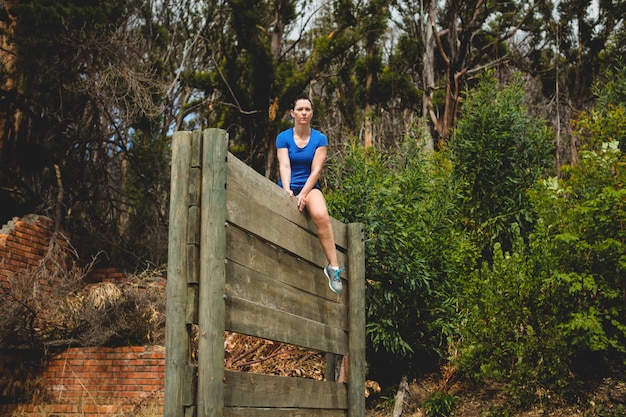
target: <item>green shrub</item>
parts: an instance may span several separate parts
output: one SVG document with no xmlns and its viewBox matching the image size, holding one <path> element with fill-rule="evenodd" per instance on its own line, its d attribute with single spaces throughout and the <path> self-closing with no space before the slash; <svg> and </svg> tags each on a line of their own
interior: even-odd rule
<svg viewBox="0 0 626 417">
<path fill-rule="evenodd" d="M 450 335 L 454 333 L 452 316 L 456 313 L 456 300 L 452 295 L 447 276 L 456 276 L 464 261 L 460 255 L 474 252 L 458 250 L 462 246 L 470 246 L 465 238 L 457 233 L 452 221 L 454 209 L 449 177 L 450 164 L 443 158 L 421 154 L 421 144 L 408 141 L 395 157 L 373 148 L 365 149 L 356 144 L 350 146 L 330 164 L 329 180 L 333 191 L 328 195 L 329 209 L 333 216 L 343 221 L 363 223 L 367 232 L 366 249 L 367 343 L 368 365 L 377 378 L 384 379 L 386 374 L 395 384 L 397 375 L 426 367 L 436 367 Z"/>
<path fill-rule="evenodd" d="M 430 394 L 424 402 L 423 407 L 427 416 L 432 417 L 448 417 L 457 405 L 458 398 L 451 394 L 439 391 L 437 391 Z"/>
<path fill-rule="evenodd" d="M 459 204 L 464 218 L 459 219 L 466 229 L 475 234 L 478 243 L 484 251 L 483 255 L 488 259 L 494 242 L 500 242 L 505 250 L 509 250 L 511 243 L 509 228 L 512 223 L 518 223 L 524 236 L 532 229 L 531 205 L 526 192 L 552 165 L 552 136 L 541 120 L 532 119 L 523 104 L 525 92 L 522 80 L 518 79 L 503 88 L 499 87 L 497 79 L 487 72 L 476 88 L 469 94 L 450 145 L 450 154 L 453 164 L 453 175 L 458 184 L 459 194 Z"/>
<path fill-rule="evenodd" d="M 494 247 L 492 265 L 485 264 L 468 278 L 461 304 L 465 313 L 457 355 L 454 359 L 463 374 L 484 381 L 496 381 L 505 383 L 514 404 L 522 406 L 544 400 L 552 393 L 561 391 L 568 383 L 568 367 L 567 358 L 572 354 L 560 326 L 567 313 L 564 307 L 562 288 L 554 284 L 554 278 L 551 273 L 550 243 L 538 236 L 529 246 L 522 239 L 518 228 L 514 225 L 510 234 L 515 237 L 512 252 L 503 252 L 498 243 Z"/>
<path fill-rule="evenodd" d="M 573 365 L 577 371 L 600 371 L 622 366 L 626 360 L 626 307 L 624 303 L 624 278 L 626 271 L 626 231 L 624 225 L 626 217 L 626 190 L 623 185 L 626 180 L 626 164 L 616 141 L 602 145 L 598 151 L 581 151 L 578 165 L 564 167 L 562 179 L 546 179 L 544 187 L 536 190 L 533 195 L 538 214 L 549 227 L 549 231 L 544 238 L 553 241 L 552 249 L 554 285 L 560 287 L 567 302 L 567 314 L 560 326 L 574 350 Z"/>
</svg>

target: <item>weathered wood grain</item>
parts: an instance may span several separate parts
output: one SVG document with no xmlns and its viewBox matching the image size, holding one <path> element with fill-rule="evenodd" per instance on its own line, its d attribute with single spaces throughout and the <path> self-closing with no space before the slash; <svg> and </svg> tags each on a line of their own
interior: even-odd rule
<svg viewBox="0 0 626 417">
<path fill-rule="evenodd" d="M 329 289 L 328 281 L 323 272 L 322 268 L 307 261 L 296 257 L 292 254 L 277 246 L 261 239 L 234 226 L 230 225 L 227 229 L 227 256 L 229 260 L 242 265 L 261 274 L 269 276 L 280 283 L 306 291 L 335 302 L 347 304 L 347 292 L 335 293 Z"/>
<path fill-rule="evenodd" d="M 365 358 L 365 333 L 366 329 L 365 308 L 365 269 L 364 234 L 363 225 L 358 223 L 350 223 L 348 227 L 348 238 L 349 246 L 348 253 L 349 307 L 349 325 L 348 390 L 349 402 L 348 417 L 363 417 L 365 413 L 365 371 L 366 367 Z"/>
<path fill-rule="evenodd" d="M 240 407 L 227 407 L 224 411 L 224 417 L 346 417 L 347 413 L 343 410 L 314 409 L 292 408 L 262 408 Z"/>
<path fill-rule="evenodd" d="M 226 236 L 225 226 L 226 218 L 226 164 L 228 137 L 225 131 L 217 129 L 206 129 L 204 133 L 202 149 L 202 192 L 201 205 L 200 272 L 198 318 L 198 360 L 197 409 L 198 417 L 219 416 L 223 415 L 223 367 L 224 355 L 223 336 L 225 328 L 225 309 L 224 302 L 225 282 Z"/>
<path fill-rule="evenodd" d="M 270 210 L 289 221 L 299 225 L 304 228 L 315 232 L 315 226 L 312 220 L 306 215 L 298 211 L 296 206 L 297 202 L 295 197 L 291 197 L 275 183 L 260 175 L 251 168 L 236 158 L 229 158 L 228 169 L 228 174 L 229 188 L 236 190 L 246 198 Z M 347 225 L 331 217 L 336 243 L 338 249 L 345 252 L 347 249 Z"/>
<path fill-rule="evenodd" d="M 233 296 L 228 296 L 226 300 L 226 328 L 235 332 L 282 342 L 321 351 L 348 355 L 348 337 L 346 331 L 284 312 Z"/>
<path fill-rule="evenodd" d="M 227 296 L 233 296 L 259 304 L 266 307 L 288 313 L 347 331 L 348 327 L 348 309 L 345 304 L 337 303 L 316 295 L 282 283 L 267 275 L 262 274 L 234 262 L 229 262 L 226 267 L 227 278 L 226 291 Z M 320 281 L 323 277 L 317 277 Z"/>
<path fill-rule="evenodd" d="M 190 340 L 185 321 L 187 297 L 187 235 L 189 166 L 191 158 L 191 132 L 175 132 L 172 142 L 172 159 L 169 222 L 168 265 L 166 291 L 167 302 L 166 307 L 166 347 L 164 394 L 166 399 L 164 406 L 164 416 L 179 416 L 183 414 L 183 395 L 185 388 L 189 388 L 185 383 L 185 367 L 187 363 Z"/>
<path fill-rule="evenodd" d="M 225 371 L 225 395 L 224 402 L 227 407 L 267 407 L 278 408 L 331 409 L 347 409 L 347 397 L 345 384 L 301 378 L 297 378 L 239 372 Z"/>
</svg>

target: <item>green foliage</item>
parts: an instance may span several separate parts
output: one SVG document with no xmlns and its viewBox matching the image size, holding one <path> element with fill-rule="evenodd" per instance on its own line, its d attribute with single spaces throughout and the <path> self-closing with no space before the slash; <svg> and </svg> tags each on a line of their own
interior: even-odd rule
<svg viewBox="0 0 626 417">
<path fill-rule="evenodd" d="M 626 152 L 626 64 L 622 63 L 604 74 L 606 81 L 594 84 L 593 91 L 597 98 L 598 105 L 593 110 L 581 114 L 574 122 L 579 134 L 586 146 L 596 149 L 604 143 L 618 140 L 622 152 Z"/>
<path fill-rule="evenodd" d="M 615 142 L 601 153 L 583 152 L 579 165 L 566 169 L 567 177 L 561 180 L 548 180 L 531 195 L 540 221 L 526 244 L 517 230 L 511 252 L 502 252 L 499 243 L 495 245 L 492 266 L 485 265 L 470 275 L 462 301 L 467 315 L 462 328 L 457 360 L 462 371 L 479 379 L 506 382 L 516 404 L 523 405 L 546 400 L 549 394 L 571 392 L 575 387 L 575 381 L 570 379 L 571 373 L 605 372 L 621 368 L 626 358 L 623 346 L 626 341 L 626 317 L 623 299 L 623 284 L 625 251 L 623 220 L 626 216 L 624 209 L 625 194 L 623 189 L 624 169 L 617 158 L 619 152 Z"/>
<path fill-rule="evenodd" d="M 530 207 L 526 192 L 551 164 L 551 136 L 540 122 L 531 118 L 523 107 L 524 87 L 520 79 L 500 90 L 496 79 L 487 74 L 469 96 L 450 147 L 454 177 L 459 184 L 462 210 L 466 228 L 476 234 L 484 249 L 491 247 L 496 242 L 501 242 L 506 250 L 512 245 L 508 227 L 513 223 L 518 223 L 524 235 L 530 230 L 532 222 L 529 211 Z"/>
<path fill-rule="evenodd" d="M 454 333 L 451 317 L 455 314 L 456 306 L 446 275 L 455 276 L 468 255 L 459 249 L 468 243 L 452 226 L 453 208 L 449 177 L 450 166 L 443 161 L 420 154 L 421 144 L 408 141 L 395 159 L 372 148 L 365 149 L 354 143 L 346 149 L 342 160 L 330 165 L 329 179 L 334 188 L 328 198 L 330 210 L 333 216 L 348 222 L 362 222 L 367 230 L 366 253 L 367 339 L 370 371 L 381 378 L 399 371 L 388 364 L 401 362 L 403 373 L 420 367 L 435 366 L 448 337 Z"/>
<path fill-rule="evenodd" d="M 545 181 L 545 187 L 533 194 L 539 215 L 550 223 L 550 234 L 546 237 L 554 241 L 553 252 L 555 267 L 559 269 L 555 281 L 567 295 L 569 315 L 560 326 L 575 351 L 577 357 L 594 352 L 601 356 L 601 368 L 605 369 L 623 364 L 626 359 L 626 308 L 624 304 L 624 275 L 626 271 L 626 234 L 624 223 L 626 216 L 626 190 L 624 186 L 626 175 L 624 157 L 616 142 L 604 143 L 599 151 L 582 151 L 578 165 L 564 167 L 562 180 L 550 179 Z M 586 362 L 579 362 L 577 366 L 584 366 Z"/>
<path fill-rule="evenodd" d="M 437 391 L 430 394 L 424 402 L 423 407 L 428 417 L 448 417 L 457 405 L 458 398 L 451 394 L 439 391 Z"/>
<path fill-rule="evenodd" d="M 626 307 L 624 303 L 624 279 L 626 268 L 625 201 L 626 163 L 617 141 L 599 144 L 594 139 L 603 136 L 605 118 L 583 116 L 586 131 L 592 134 L 588 149 L 581 151 L 576 165 L 562 167 L 560 178 L 546 178 L 529 189 L 528 197 L 535 224 L 530 233 L 523 233 L 515 222 L 508 232 L 511 239 L 511 248 L 505 251 L 499 242 L 493 245 L 492 261 L 469 273 L 461 297 L 462 319 L 455 360 L 463 373 L 480 380 L 493 380 L 505 383 L 516 406 L 534 404 L 574 393 L 578 381 L 609 372 L 621 371 L 626 363 Z M 614 114 L 595 110 L 591 115 Z"/>
<path fill-rule="evenodd" d="M 457 357 L 453 358 L 463 373 L 480 380 L 505 382 L 513 400 L 519 405 L 531 404 L 552 391 L 559 392 L 568 382 L 567 359 L 572 353 L 560 325 L 567 313 L 563 305 L 562 288 L 556 285 L 551 274 L 551 248 L 540 232 L 529 246 L 522 239 L 518 227 L 514 225 L 510 234 L 514 237 L 512 252 L 503 252 L 499 243 L 494 246 L 492 265 L 485 263 L 481 268 L 471 273 L 461 299 L 464 316 Z"/>
</svg>

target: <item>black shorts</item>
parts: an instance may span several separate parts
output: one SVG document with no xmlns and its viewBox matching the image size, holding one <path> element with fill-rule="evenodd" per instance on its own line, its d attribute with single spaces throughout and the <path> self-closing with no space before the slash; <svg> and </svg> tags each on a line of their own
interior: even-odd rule
<svg viewBox="0 0 626 417">
<path fill-rule="evenodd" d="M 294 196 L 296 196 L 300 193 L 302 189 L 296 189 L 292 190 Z M 321 190 L 321 189 L 318 183 L 314 186 L 314 190 L 315 189 Z"/>
</svg>

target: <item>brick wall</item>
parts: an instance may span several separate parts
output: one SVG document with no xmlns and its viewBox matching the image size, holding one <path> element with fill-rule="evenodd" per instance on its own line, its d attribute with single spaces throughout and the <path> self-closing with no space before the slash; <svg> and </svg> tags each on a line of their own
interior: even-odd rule
<svg viewBox="0 0 626 417">
<path fill-rule="evenodd" d="M 47 252 L 49 241 L 52 235 L 54 225 L 51 219 L 43 216 L 33 215 L 29 215 L 22 218 L 14 218 L 0 228 L 0 285 L 4 288 L 8 288 L 8 281 L 11 276 L 22 274 L 32 270 L 38 266 L 40 261 Z"/>
<path fill-rule="evenodd" d="M 107 347 L 71 348 L 50 358 L 44 366 L 42 376 L 46 392 L 47 401 L 36 404 L 0 404 L 0 416 L 7 417 L 18 415 L 25 417 L 34 417 L 54 415 L 69 417 L 75 416 L 130 415 L 155 416 L 162 415 L 165 359 L 165 348 L 158 346 L 142 346 L 138 347 Z"/>
<path fill-rule="evenodd" d="M 54 231 L 54 224 L 52 220 L 44 216 L 31 214 L 21 218 L 15 217 L 0 228 L 0 287 L 7 288 L 10 277 L 28 273 L 38 267 L 40 262 L 47 252 L 50 240 Z M 91 283 L 106 281 L 120 282 L 125 279 L 126 274 L 117 268 L 95 268 L 89 271 L 84 282 Z M 61 235 L 57 240 L 58 244 L 65 246 L 70 245 L 65 236 Z M 44 292 L 49 285 L 54 285 L 54 283 L 40 282 L 40 286 Z"/>
<path fill-rule="evenodd" d="M 112 415 L 130 415 L 155 416 L 162 415 L 165 353 L 164 347 L 151 346 L 113 348 L 109 347 L 71 348 L 48 358 L 41 368 L 33 387 L 43 387 L 38 404 L 5 404 L 9 399 L 0 391 L 0 417 L 10 417 L 16 415 L 24 417 L 62 416 L 67 417 L 82 417 Z M 15 218 L 0 228 L 0 296 L 6 290 L 10 290 L 12 280 L 26 278 L 32 275 L 47 252 L 50 239 L 54 231 L 53 221 L 45 216 L 29 215 L 22 218 Z M 94 270 L 85 280 L 89 282 L 118 281 L 124 279 L 124 274 L 113 268 Z M 55 283 L 41 281 L 35 284 L 43 294 Z M 61 240 L 60 245 L 69 243 Z M 10 376 L 0 375 L 1 379 Z"/>
</svg>

